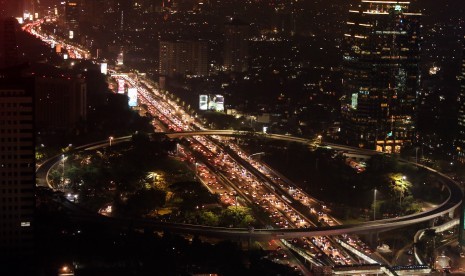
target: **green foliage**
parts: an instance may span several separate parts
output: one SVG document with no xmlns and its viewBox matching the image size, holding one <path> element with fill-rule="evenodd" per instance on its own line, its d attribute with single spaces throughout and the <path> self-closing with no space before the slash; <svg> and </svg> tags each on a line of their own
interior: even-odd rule
<svg viewBox="0 0 465 276">
<path fill-rule="evenodd" d="M 219 222 L 219 216 L 214 213 L 210 211 L 203 211 L 201 212 L 200 212 L 198 220 L 199 224 L 203 225 L 214 226 L 218 226 Z"/>
<path fill-rule="evenodd" d="M 220 216 L 220 225 L 230 227 L 247 227 L 254 223 L 254 218 L 252 217 L 250 209 L 246 207 L 240 206 L 229 206 L 228 208 L 223 210 Z"/>
</svg>

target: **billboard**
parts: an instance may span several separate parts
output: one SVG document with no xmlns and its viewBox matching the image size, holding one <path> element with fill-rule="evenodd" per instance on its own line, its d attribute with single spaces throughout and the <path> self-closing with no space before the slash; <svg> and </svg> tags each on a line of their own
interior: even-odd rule
<svg viewBox="0 0 465 276">
<path fill-rule="evenodd" d="M 223 112 L 224 110 L 224 96 L 220 95 L 214 95 L 211 94 L 207 95 L 200 95 L 199 98 L 199 109 L 201 110 L 205 110 L 218 111 Z"/>
<path fill-rule="evenodd" d="M 100 68 L 101 73 L 105 75 L 107 75 L 107 63 L 101 63 Z"/>
<path fill-rule="evenodd" d="M 224 97 L 221 95 L 214 95 L 210 102 L 212 102 L 215 104 L 212 107 L 213 110 L 223 112 L 224 110 Z"/>
<path fill-rule="evenodd" d="M 137 100 L 137 88 L 128 88 L 128 93 L 129 101 L 128 103 L 130 107 L 134 107 L 137 106 L 138 101 Z"/>
<path fill-rule="evenodd" d="M 118 94 L 124 94 L 125 90 L 125 83 L 124 79 L 118 79 Z"/>
<path fill-rule="evenodd" d="M 123 65 L 124 63 L 124 56 L 123 52 L 120 52 L 117 57 L 117 65 Z"/>
<path fill-rule="evenodd" d="M 200 95 L 199 98 L 199 109 L 202 110 L 207 110 L 208 108 L 208 95 Z"/>
</svg>

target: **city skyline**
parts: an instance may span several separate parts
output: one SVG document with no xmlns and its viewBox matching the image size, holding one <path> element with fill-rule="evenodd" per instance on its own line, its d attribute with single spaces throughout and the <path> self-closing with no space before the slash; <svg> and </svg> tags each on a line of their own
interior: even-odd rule
<svg viewBox="0 0 465 276">
<path fill-rule="evenodd" d="M 380 274 L 384 275 L 458 273 L 465 268 L 463 191 L 465 183 L 464 85 L 465 81 L 465 4 L 454 0 L 439 4 L 435 1 L 316 0 L 308 1 L 130 0 L 0 1 L 0 148 L 0 214 L 2 220 L 0 274 L 17 275 L 285 275 Z"/>
</svg>

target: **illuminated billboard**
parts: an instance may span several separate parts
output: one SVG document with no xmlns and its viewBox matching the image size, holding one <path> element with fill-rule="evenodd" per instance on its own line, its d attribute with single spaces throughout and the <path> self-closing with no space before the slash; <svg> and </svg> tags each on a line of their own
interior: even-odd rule
<svg viewBox="0 0 465 276">
<path fill-rule="evenodd" d="M 118 94 L 124 94 L 125 90 L 125 83 L 124 79 L 118 79 Z"/>
<path fill-rule="evenodd" d="M 107 63 L 101 63 L 100 68 L 102 74 L 107 75 Z"/>
<path fill-rule="evenodd" d="M 208 108 L 208 95 L 200 95 L 199 100 L 199 109 L 202 110 L 207 110 Z"/>
<path fill-rule="evenodd" d="M 353 93 L 351 99 L 351 105 L 353 109 L 357 109 L 358 105 L 358 93 Z"/>
<path fill-rule="evenodd" d="M 128 93 L 129 101 L 128 103 L 130 107 L 134 107 L 137 106 L 138 101 L 137 100 L 137 88 L 128 88 Z"/>
<path fill-rule="evenodd" d="M 223 112 L 224 110 L 224 96 L 220 95 L 215 95 L 209 94 L 211 95 L 200 95 L 199 98 L 199 109 L 202 110 L 220 111 Z"/>
<path fill-rule="evenodd" d="M 209 109 L 217 111 L 224 111 L 224 97 L 221 95 L 211 95 L 210 101 L 211 105 L 211 106 Z"/>
<path fill-rule="evenodd" d="M 124 56 L 123 52 L 120 52 L 117 57 L 117 65 L 123 65 L 124 63 Z"/>
</svg>

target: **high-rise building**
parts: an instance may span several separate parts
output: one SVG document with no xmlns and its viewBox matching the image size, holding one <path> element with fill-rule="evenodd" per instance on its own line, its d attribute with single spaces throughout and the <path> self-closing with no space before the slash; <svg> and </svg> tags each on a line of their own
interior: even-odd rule
<svg viewBox="0 0 465 276">
<path fill-rule="evenodd" d="M 68 27 L 69 27 L 73 30 L 77 29 L 77 28 L 79 21 L 79 17 L 80 11 L 79 13 L 80 6 L 78 1 L 74 0 L 70 0 L 65 2 L 65 7 L 64 20 Z"/>
<path fill-rule="evenodd" d="M 160 41 L 159 59 L 159 74 L 172 77 L 178 75 L 185 76 L 189 75 L 194 76 L 208 76 L 208 42 L 204 41 L 197 41 L 177 40 L 175 41 Z"/>
<path fill-rule="evenodd" d="M 341 136 L 350 144 L 386 152 L 400 152 L 402 147 L 414 141 L 416 132 L 415 123 L 416 101 L 420 80 L 419 62 L 420 58 L 420 13 L 410 11 L 410 2 L 398 1 L 382 1 L 358 0 L 350 6 L 343 56 L 343 85 L 345 94 L 341 101 L 342 121 Z"/>
<path fill-rule="evenodd" d="M 237 72 L 244 72 L 248 70 L 249 48 L 249 41 L 251 30 L 250 25 L 240 21 L 236 19 L 233 19 L 225 25 L 224 42 L 224 68 L 226 71 Z"/>
<path fill-rule="evenodd" d="M 458 123 L 458 134 L 456 143 L 457 147 L 458 155 L 458 161 L 465 163 L 465 36 L 464 39 L 464 44 L 462 62 L 460 80 L 461 84 L 459 96 L 459 102 Z"/>
<path fill-rule="evenodd" d="M 10 77 L 0 73 L 0 94 L 0 222 L 0 255 L 2 259 L 0 263 L 0 270 L 4 272 L 3 265 L 7 259 L 23 258 L 32 257 L 33 243 L 33 218 L 35 202 L 34 197 L 35 178 L 34 129 L 34 106 L 33 102 L 34 84 L 33 78 Z"/>
</svg>

